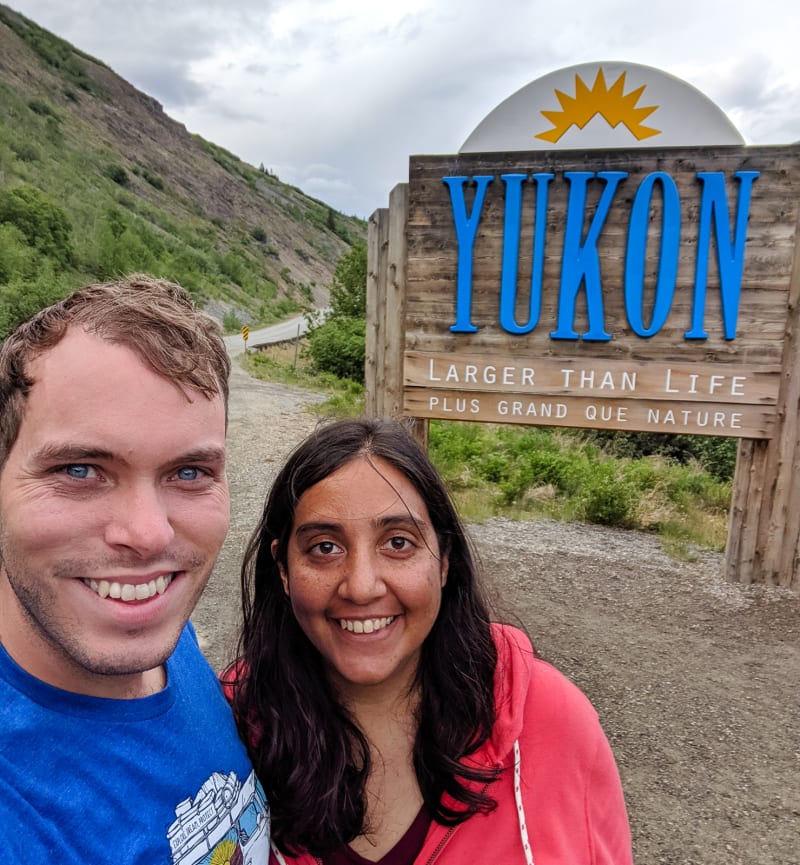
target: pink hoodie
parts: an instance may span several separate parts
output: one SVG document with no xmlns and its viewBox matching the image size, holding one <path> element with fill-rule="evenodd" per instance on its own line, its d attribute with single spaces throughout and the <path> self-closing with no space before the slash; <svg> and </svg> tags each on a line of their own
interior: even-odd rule
<svg viewBox="0 0 800 865">
<path fill-rule="evenodd" d="M 630 834 L 620 781 L 614 759 L 595 712 L 585 696 L 552 666 L 535 658 L 529 641 L 522 632 L 510 626 L 492 625 L 498 652 L 498 665 L 495 683 L 497 719 L 491 738 L 469 760 L 481 766 L 501 767 L 505 770 L 487 791 L 498 802 L 497 809 L 486 815 L 476 815 L 454 828 L 432 823 L 415 865 L 462 865 L 469 862 L 484 865 L 632 865 Z M 307 854 L 296 857 L 284 857 L 273 850 L 269 865 L 318 865 L 319 860 Z"/>
</svg>

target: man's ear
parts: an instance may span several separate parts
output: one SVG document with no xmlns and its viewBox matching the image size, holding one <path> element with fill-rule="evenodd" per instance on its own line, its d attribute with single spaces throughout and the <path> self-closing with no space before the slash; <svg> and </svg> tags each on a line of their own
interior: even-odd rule
<svg viewBox="0 0 800 865">
<path fill-rule="evenodd" d="M 288 576 L 284 567 L 278 562 L 277 555 L 279 544 L 277 538 L 271 542 L 271 553 L 278 566 L 278 568 L 283 586 L 284 592 L 288 597 L 289 592 L 288 581 Z"/>
</svg>

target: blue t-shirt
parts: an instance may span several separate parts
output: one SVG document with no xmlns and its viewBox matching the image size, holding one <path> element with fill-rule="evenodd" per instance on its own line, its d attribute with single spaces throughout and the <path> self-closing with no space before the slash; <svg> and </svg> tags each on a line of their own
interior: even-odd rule
<svg viewBox="0 0 800 865">
<path fill-rule="evenodd" d="M 226 863 L 262 865 L 269 860 L 269 811 L 262 788 L 255 776 L 214 673 L 199 650 L 192 626 L 188 624 L 167 664 L 167 687 L 152 696 L 130 700 L 115 700 L 72 694 L 45 684 L 22 670 L 0 645 L 0 845 L 5 861 L 83 865 L 89 863 L 191 865 Z"/>
</svg>

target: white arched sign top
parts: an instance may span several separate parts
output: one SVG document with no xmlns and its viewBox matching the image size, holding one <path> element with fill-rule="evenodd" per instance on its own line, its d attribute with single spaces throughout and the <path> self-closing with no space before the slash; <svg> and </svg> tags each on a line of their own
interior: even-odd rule
<svg viewBox="0 0 800 865">
<path fill-rule="evenodd" d="M 682 80 L 657 69 L 632 63 L 612 62 L 594 62 L 569 67 L 547 74 L 522 88 L 493 109 L 470 135 L 460 149 L 460 153 L 599 148 L 666 147 L 745 144 L 742 136 L 719 107 L 698 90 Z"/>
</svg>

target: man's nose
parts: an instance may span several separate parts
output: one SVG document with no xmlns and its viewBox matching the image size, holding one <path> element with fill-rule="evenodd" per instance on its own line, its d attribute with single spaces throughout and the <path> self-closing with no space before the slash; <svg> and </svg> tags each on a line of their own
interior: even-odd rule
<svg viewBox="0 0 800 865">
<path fill-rule="evenodd" d="M 157 555 L 170 545 L 175 536 L 167 506 L 161 491 L 151 485 L 142 483 L 130 488 L 118 491 L 106 526 L 106 541 L 110 546 L 125 547 L 134 551 L 143 558 Z"/>
</svg>

